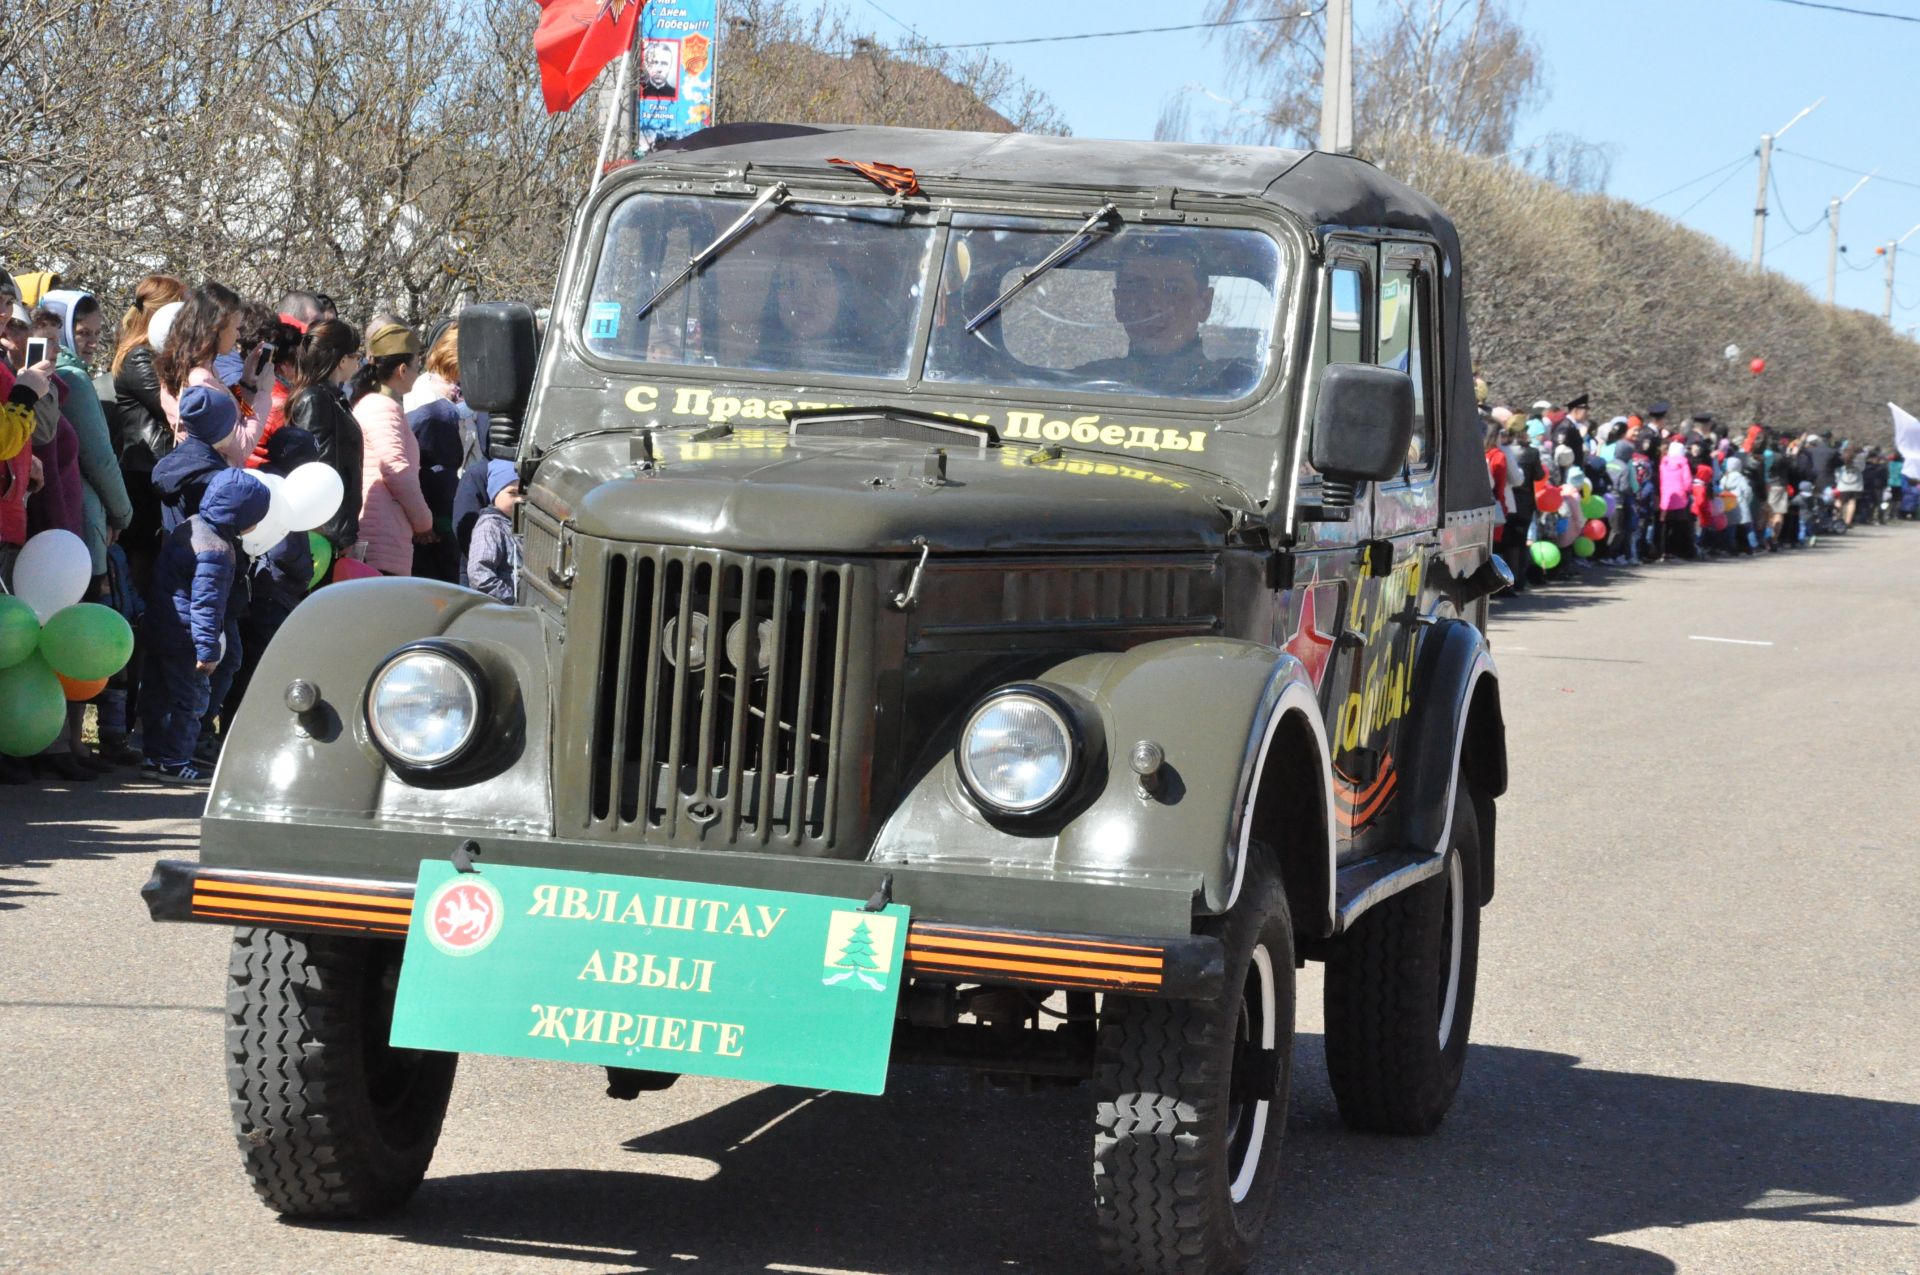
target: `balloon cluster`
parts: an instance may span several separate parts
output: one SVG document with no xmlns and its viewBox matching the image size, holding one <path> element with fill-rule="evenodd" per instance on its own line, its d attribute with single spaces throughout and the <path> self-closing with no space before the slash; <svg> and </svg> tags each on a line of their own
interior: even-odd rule
<svg viewBox="0 0 1920 1275">
<path fill-rule="evenodd" d="M 254 477 L 267 486 L 271 494 L 270 510 L 257 526 L 241 537 L 242 548 L 250 555 L 258 557 L 277 545 L 291 532 L 310 532 L 333 516 L 344 496 L 344 486 L 339 471 L 324 462 L 310 462 L 299 466 L 283 477 L 263 470 L 250 471 Z"/>
<path fill-rule="evenodd" d="M 80 601 L 91 578 L 91 558 L 82 539 L 65 530 L 48 530 L 29 538 L 15 563 L 13 596 L 0 595 L 0 754 L 30 757 L 56 741 L 66 724 L 66 702 L 90 700 L 126 665 L 133 651 L 133 632 L 124 617 L 108 606 Z"/>
</svg>

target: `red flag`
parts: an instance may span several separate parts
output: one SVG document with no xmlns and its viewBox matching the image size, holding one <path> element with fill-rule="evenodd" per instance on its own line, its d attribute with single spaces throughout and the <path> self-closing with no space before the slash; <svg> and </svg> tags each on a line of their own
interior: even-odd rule
<svg viewBox="0 0 1920 1275">
<path fill-rule="evenodd" d="M 535 51 L 541 75 L 543 97 L 549 114 L 569 110 L 586 92 L 604 67 L 630 49 L 644 0 L 537 0 L 542 10 L 534 36 Z"/>
</svg>

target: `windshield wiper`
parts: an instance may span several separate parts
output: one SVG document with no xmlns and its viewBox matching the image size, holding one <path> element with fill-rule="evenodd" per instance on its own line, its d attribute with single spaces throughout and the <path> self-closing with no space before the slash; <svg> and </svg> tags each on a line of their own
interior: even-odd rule
<svg viewBox="0 0 1920 1275">
<path fill-rule="evenodd" d="M 1063 242 L 1038 263 L 1024 273 L 1003 292 L 965 324 L 965 332 L 973 333 L 1043 274 L 1068 260 L 1092 244 L 1097 236 L 1113 233 L 1114 227 L 1106 223 L 1117 214 L 1116 204 L 1108 200 Z"/>
<path fill-rule="evenodd" d="M 691 256 L 685 266 L 671 279 L 657 289 L 636 311 L 633 317 L 636 322 L 644 317 L 668 295 L 748 232 L 762 222 L 767 214 L 785 203 L 789 197 L 789 188 L 785 182 L 776 182 L 759 196 L 738 219 L 722 231 L 710 242 Z"/>
</svg>

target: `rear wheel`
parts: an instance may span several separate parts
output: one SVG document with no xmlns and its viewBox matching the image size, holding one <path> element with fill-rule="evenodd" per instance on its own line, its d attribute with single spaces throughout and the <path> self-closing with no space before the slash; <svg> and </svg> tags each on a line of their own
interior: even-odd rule
<svg viewBox="0 0 1920 1275">
<path fill-rule="evenodd" d="M 233 938 L 227 1006 L 228 1081 L 236 1134 L 247 1172 L 262 1200 L 283 1215 L 301 1218 L 368 1217 L 395 1208 L 410 1198 L 428 1169 L 447 1106 L 458 1055 L 392 1048 L 387 1042 L 402 945 L 391 941 L 241 928 Z"/>
<path fill-rule="evenodd" d="M 1325 1047 L 1331 1085 L 1344 1121 L 1355 1130 L 1420 1135 L 1436 1129 L 1451 1105 L 1463 1073 L 1476 985 L 1481 861 L 1479 823 L 1463 777 L 1457 785 L 1442 873 L 1371 907 L 1333 947 L 1326 962 L 1324 987 Z"/>
<path fill-rule="evenodd" d="M 1253 863 L 1239 901 L 1221 929 L 1226 948 L 1226 991 L 1214 1002 L 1106 998 L 1101 1019 L 1096 1072 L 1095 1186 L 1100 1245 L 1107 1270 L 1135 1275 L 1238 1271 L 1251 1260 L 1272 1201 L 1291 1077 L 1294 995 L 1292 930 L 1283 893 L 1261 864 Z"/>
</svg>

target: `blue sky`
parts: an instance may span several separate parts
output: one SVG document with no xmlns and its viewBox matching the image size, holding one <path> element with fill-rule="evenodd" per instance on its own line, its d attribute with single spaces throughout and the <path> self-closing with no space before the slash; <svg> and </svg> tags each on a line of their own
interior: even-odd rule
<svg viewBox="0 0 1920 1275">
<path fill-rule="evenodd" d="M 1912 127 L 1920 84 L 1920 25 L 1804 9 L 1768 0 L 1533 0 L 1516 6 L 1545 55 L 1550 96 L 1521 123 L 1520 141 L 1561 130 L 1617 149 L 1609 194 L 1649 205 L 1729 244 L 1744 261 L 1750 250 L 1757 139 L 1824 94 L 1828 101 L 1781 140 L 1773 168 L 1780 195 L 1769 223 L 1767 264 L 1823 295 L 1827 252 L 1825 205 L 1857 179 L 1841 169 L 1882 169 L 1842 210 L 1838 302 L 1879 314 L 1884 290 L 1881 260 L 1872 249 L 1920 223 L 1920 135 Z M 1185 33 L 1002 47 L 994 52 L 1052 95 L 1076 135 L 1150 138 L 1166 96 L 1189 83 L 1227 92 L 1225 36 Z M 1203 0 L 1119 0 L 1042 4 L 1019 0 L 846 0 L 851 15 L 883 38 L 903 33 L 895 18 L 937 43 L 1166 25 L 1203 19 Z M 1899 329 L 1920 323 L 1920 232 L 1904 245 L 1894 320 Z M 1857 7 L 1920 15 L 1916 0 L 1841 0 Z M 1355 0 L 1363 32 L 1383 0 Z M 1744 157 L 1724 175 L 1665 192 Z"/>
</svg>

